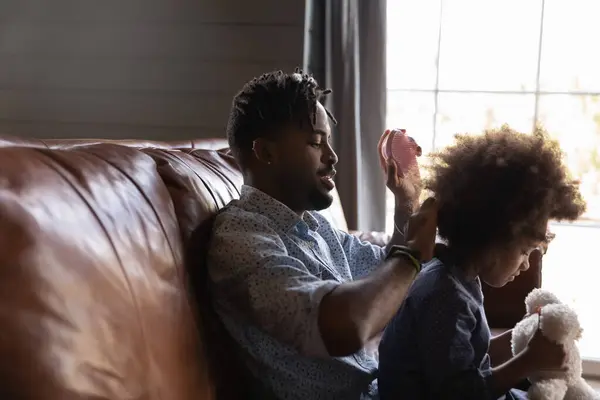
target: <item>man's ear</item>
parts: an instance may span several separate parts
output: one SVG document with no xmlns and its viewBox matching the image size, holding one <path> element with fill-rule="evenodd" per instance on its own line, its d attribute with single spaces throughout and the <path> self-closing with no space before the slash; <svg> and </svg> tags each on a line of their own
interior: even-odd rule
<svg viewBox="0 0 600 400">
<path fill-rule="evenodd" d="M 264 138 L 258 138 L 254 140 L 252 149 L 254 156 L 259 162 L 267 164 L 272 164 L 276 158 L 276 152 L 275 143 Z"/>
</svg>

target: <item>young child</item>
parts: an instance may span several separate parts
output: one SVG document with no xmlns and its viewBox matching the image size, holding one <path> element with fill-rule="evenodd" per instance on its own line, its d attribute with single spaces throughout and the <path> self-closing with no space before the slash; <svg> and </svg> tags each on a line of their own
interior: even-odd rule
<svg viewBox="0 0 600 400">
<path fill-rule="evenodd" d="M 576 182 L 570 178 L 563 164 L 559 145 L 539 129 L 532 135 L 518 133 L 506 126 L 477 136 L 458 135 L 455 144 L 432 156 L 431 177 L 425 184 L 438 202 L 438 232 L 446 245 L 438 245 L 435 258 L 426 265 L 413 284 L 402 307 L 386 328 L 379 349 L 380 364 L 378 382 L 381 400 L 446 399 L 474 400 L 524 398 L 527 394 L 511 389 L 540 369 L 561 370 L 564 359 L 564 349 L 537 334 L 523 353 L 512 358 L 510 346 L 510 331 L 492 339 L 483 307 L 481 280 L 494 287 L 502 287 L 528 268 L 527 260 L 531 251 L 546 242 L 548 220 L 576 220 L 586 209 Z"/>
</svg>

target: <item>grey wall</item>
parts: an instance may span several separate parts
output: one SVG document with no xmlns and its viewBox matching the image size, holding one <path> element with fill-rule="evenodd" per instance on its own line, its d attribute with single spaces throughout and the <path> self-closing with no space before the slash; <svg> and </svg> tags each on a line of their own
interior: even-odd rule
<svg viewBox="0 0 600 400">
<path fill-rule="evenodd" d="M 45 138 L 54 137 L 79 137 L 168 139 L 223 136 L 232 95 L 250 78 L 272 69 L 291 69 L 302 65 L 305 9 L 305 0 L 0 0 L 0 134 Z"/>
</svg>

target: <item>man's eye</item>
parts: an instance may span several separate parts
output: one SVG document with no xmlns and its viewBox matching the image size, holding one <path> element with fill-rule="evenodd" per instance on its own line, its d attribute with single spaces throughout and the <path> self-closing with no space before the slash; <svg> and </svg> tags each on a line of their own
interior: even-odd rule
<svg viewBox="0 0 600 400">
<path fill-rule="evenodd" d="M 310 145 L 316 148 L 320 148 L 322 145 L 322 143 L 311 143 Z"/>
</svg>

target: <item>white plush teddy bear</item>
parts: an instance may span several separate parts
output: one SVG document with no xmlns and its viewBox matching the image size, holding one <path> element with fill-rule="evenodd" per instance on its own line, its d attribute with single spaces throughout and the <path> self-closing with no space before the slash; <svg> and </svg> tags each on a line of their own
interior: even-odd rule
<svg viewBox="0 0 600 400">
<path fill-rule="evenodd" d="M 512 351 L 514 356 L 524 350 L 530 340 L 539 328 L 546 337 L 550 340 L 564 345 L 567 357 L 567 365 L 568 371 L 557 378 L 555 374 L 551 376 L 545 376 L 543 372 L 529 378 L 532 384 L 528 392 L 529 400 L 600 400 L 600 394 L 588 385 L 582 377 L 582 363 L 579 351 L 575 342 L 580 339 L 582 331 L 576 312 L 569 306 L 562 303 L 553 293 L 540 289 L 534 289 L 527 297 L 525 301 L 527 314 L 524 319 L 517 324 L 512 332 Z"/>
</svg>

